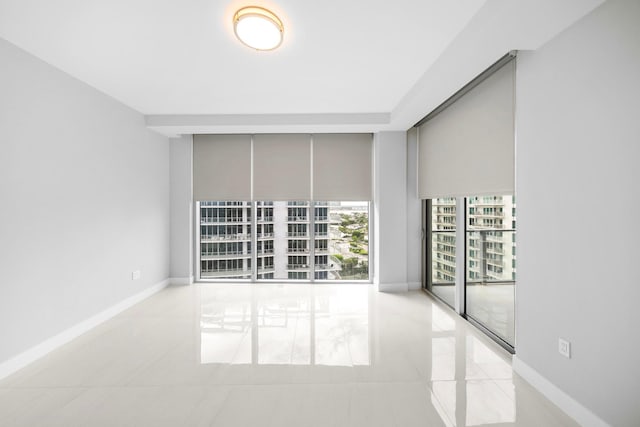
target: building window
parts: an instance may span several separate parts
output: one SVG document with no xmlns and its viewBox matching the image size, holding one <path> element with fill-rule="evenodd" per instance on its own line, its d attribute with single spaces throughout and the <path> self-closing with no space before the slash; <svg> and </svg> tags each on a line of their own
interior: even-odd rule
<svg viewBox="0 0 640 427">
<path fill-rule="evenodd" d="M 200 277 L 204 279 L 251 279 L 251 266 L 252 253 L 251 248 L 251 231 L 250 227 L 251 215 L 251 206 L 249 202 L 200 202 Z"/>
</svg>

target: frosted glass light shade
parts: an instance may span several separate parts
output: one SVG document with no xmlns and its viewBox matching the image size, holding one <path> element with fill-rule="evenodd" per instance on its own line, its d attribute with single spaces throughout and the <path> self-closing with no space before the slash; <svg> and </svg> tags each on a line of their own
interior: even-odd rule
<svg viewBox="0 0 640 427">
<path fill-rule="evenodd" d="M 238 39 L 247 46 L 257 50 L 272 50 L 278 47 L 282 43 L 284 30 L 282 22 L 275 14 L 268 10 L 257 6 L 250 6 L 239 9 L 235 14 L 233 19 L 234 23 L 234 31 Z"/>
</svg>

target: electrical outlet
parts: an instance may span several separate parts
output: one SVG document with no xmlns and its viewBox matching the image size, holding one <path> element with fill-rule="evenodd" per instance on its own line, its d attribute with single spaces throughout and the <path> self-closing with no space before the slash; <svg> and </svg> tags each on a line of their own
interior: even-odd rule
<svg viewBox="0 0 640 427">
<path fill-rule="evenodd" d="M 559 338 L 559 344 L 558 349 L 559 353 L 567 358 L 571 358 L 571 343 L 565 339 Z"/>
<path fill-rule="evenodd" d="M 132 272 L 131 277 L 132 280 L 139 280 L 141 276 L 141 274 L 140 270 L 137 270 Z"/>
</svg>

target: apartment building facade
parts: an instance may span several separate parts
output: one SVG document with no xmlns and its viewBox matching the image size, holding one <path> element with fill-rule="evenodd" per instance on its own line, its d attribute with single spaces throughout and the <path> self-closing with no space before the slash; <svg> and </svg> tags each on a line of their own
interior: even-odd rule
<svg viewBox="0 0 640 427">
<path fill-rule="evenodd" d="M 200 278 L 206 280 L 214 279 L 235 280 L 368 280 L 368 203 L 289 201 L 236 202 L 232 201 L 206 201 L 199 204 L 199 256 Z"/>
</svg>

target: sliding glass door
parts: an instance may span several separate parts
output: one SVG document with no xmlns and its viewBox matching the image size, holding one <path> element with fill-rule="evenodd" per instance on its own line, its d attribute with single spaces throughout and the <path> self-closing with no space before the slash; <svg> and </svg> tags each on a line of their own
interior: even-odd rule
<svg viewBox="0 0 640 427">
<path fill-rule="evenodd" d="M 501 344 L 512 351 L 515 346 L 515 315 L 516 245 L 516 210 L 515 197 L 510 195 L 468 197 L 457 201 L 453 198 L 428 199 L 424 205 L 426 212 L 424 217 L 426 232 L 425 255 L 425 288 L 459 313 L 482 328 Z M 455 224 L 465 224 L 463 231 Z"/>
<path fill-rule="evenodd" d="M 465 312 L 468 317 L 477 322 L 511 346 L 515 345 L 514 315 L 516 267 L 516 209 L 514 196 L 482 196 L 466 198 L 466 277 L 465 284 L 466 308 Z"/>
</svg>

